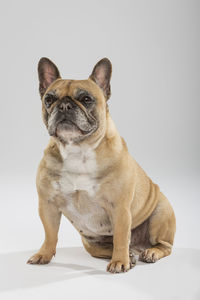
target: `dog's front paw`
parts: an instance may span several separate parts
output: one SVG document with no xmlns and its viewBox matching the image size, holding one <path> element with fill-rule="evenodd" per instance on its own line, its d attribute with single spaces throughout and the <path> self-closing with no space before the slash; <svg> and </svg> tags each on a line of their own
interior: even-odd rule
<svg viewBox="0 0 200 300">
<path fill-rule="evenodd" d="M 51 260 L 54 254 L 44 254 L 37 252 L 39 253 L 34 254 L 27 262 L 29 264 L 48 264 Z"/>
<path fill-rule="evenodd" d="M 136 261 L 134 256 L 130 257 L 130 258 L 128 262 L 124 261 L 123 263 L 123 261 L 119 261 L 111 260 L 112 261 L 108 264 L 107 268 L 107 271 L 113 273 L 119 273 L 126 272 L 135 266 Z"/>
</svg>

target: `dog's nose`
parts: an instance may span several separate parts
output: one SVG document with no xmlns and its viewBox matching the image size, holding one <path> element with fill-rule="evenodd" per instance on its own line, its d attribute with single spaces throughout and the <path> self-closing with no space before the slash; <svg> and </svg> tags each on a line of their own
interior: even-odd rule
<svg viewBox="0 0 200 300">
<path fill-rule="evenodd" d="M 61 104 L 60 102 L 59 109 L 61 112 L 62 112 L 70 110 L 72 108 L 72 104 L 68 102 L 66 103 L 62 102 Z"/>
</svg>

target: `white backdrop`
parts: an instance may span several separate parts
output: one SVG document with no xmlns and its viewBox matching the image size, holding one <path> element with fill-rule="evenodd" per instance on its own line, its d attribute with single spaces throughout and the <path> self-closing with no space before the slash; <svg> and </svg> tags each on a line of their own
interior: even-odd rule
<svg viewBox="0 0 200 300">
<path fill-rule="evenodd" d="M 43 229 L 37 213 L 37 196 L 35 186 L 35 178 L 36 170 L 48 140 L 48 135 L 41 119 L 41 103 L 38 91 L 37 64 L 40 57 L 46 56 L 55 62 L 64 78 L 83 79 L 88 77 L 95 63 L 104 56 L 108 57 L 113 64 L 113 75 L 111 84 L 112 94 L 109 104 L 111 114 L 121 135 L 125 138 L 130 152 L 153 180 L 157 183 L 173 205 L 177 219 L 177 232 L 175 240 L 175 248 L 200 248 L 199 229 L 200 224 L 199 217 L 200 206 L 199 195 L 200 164 L 199 119 L 199 75 L 200 66 L 199 55 L 200 51 L 199 34 L 199 1 L 179 1 L 175 0 L 163 1 L 133 1 L 129 0 L 117 1 L 111 0 L 37 1 L 1 1 L 0 14 L 1 49 L 0 64 L 1 87 L 0 148 L 0 179 L 1 185 L 0 194 L 0 233 L 1 237 L 0 252 L 5 253 L 30 250 L 27 256 L 40 246 L 43 239 Z M 80 238 L 67 220 L 63 219 L 61 227 L 58 247 L 81 246 Z M 10 296 L 5 294 L 5 298 Z"/>
</svg>

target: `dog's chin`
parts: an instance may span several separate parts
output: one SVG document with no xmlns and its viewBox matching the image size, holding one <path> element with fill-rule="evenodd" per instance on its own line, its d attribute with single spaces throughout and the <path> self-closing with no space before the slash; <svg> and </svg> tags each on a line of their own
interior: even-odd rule
<svg viewBox="0 0 200 300">
<path fill-rule="evenodd" d="M 84 134 L 83 133 L 75 124 L 67 122 L 62 122 L 58 123 L 58 124 L 56 128 L 55 135 L 55 136 L 61 140 L 61 141 L 66 142 L 71 142 L 79 140 Z"/>
</svg>

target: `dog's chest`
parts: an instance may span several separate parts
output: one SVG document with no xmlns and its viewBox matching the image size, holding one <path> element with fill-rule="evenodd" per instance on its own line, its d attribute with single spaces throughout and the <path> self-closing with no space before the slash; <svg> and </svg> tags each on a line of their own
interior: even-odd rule
<svg viewBox="0 0 200 300">
<path fill-rule="evenodd" d="M 100 203 L 98 193 L 100 187 L 96 177 L 97 171 L 97 166 L 95 154 L 92 150 L 83 151 L 78 148 L 73 148 L 62 154 L 63 158 L 63 166 L 60 172 L 60 176 L 58 180 L 52 182 L 56 198 L 62 198 L 60 209 L 62 212 L 73 224 L 80 232 L 86 235 L 95 236 L 95 235 L 104 234 L 111 235 L 111 226 L 110 221 L 106 212 Z"/>
<path fill-rule="evenodd" d="M 68 146 L 68 149 L 62 149 L 61 153 L 63 157 L 63 164 L 59 175 L 59 180 L 55 181 L 52 183 L 55 190 L 56 191 L 64 195 L 70 195 L 78 191 L 83 191 L 87 192 L 89 196 L 94 196 L 98 188 L 98 183 L 95 178 L 97 170 L 97 166 L 96 159 L 94 151 L 81 149 L 80 147 L 74 146 Z"/>
</svg>

